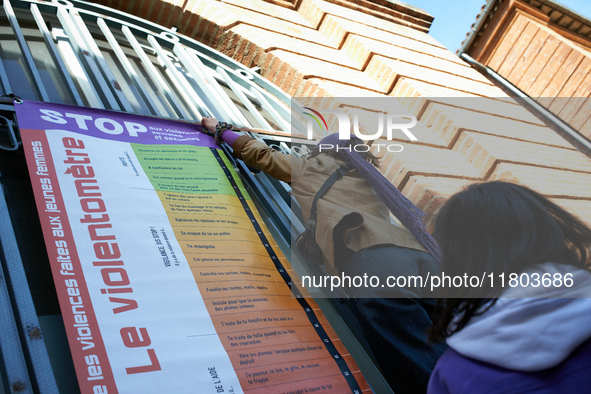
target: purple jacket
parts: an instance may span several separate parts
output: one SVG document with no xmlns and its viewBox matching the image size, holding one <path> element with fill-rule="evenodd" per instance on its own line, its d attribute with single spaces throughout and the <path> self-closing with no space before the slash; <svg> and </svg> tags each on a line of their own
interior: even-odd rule
<svg viewBox="0 0 591 394">
<path fill-rule="evenodd" d="M 591 339 L 578 348 L 563 362 L 553 367 L 539 371 L 528 372 L 511 370 L 487 363 L 467 358 L 450 348 L 442 355 L 433 372 L 428 387 L 428 393 L 464 393 L 468 394 L 479 393 L 576 393 L 591 392 Z M 519 354 L 514 354 L 517 359 Z"/>
<path fill-rule="evenodd" d="M 564 277 L 567 273 L 573 275 L 572 287 L 519 287 L 507 289 L 494 305 L 483 313 L 473 316 L 465 327 L 447 338 L 448 349 L 436 364 L 428 386 L 428 393 L 574 393 L 591 392 L 591 273 L 566 265 L 545 263 L 531 268 L 530 276 L 533 272 Z"/>
</svg>

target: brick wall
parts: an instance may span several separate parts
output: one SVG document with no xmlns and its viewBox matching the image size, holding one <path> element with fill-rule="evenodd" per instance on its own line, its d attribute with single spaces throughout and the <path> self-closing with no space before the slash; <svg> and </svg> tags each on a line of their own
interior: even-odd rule
<svg viewBox="0 0 591 394">
<path fill-rule="evenodd" d="M 484 25 L 478 32 L 476 38 L 465 51 L 481 63 L 486 65 L 544 106 L 590 140 L 591 138 L 591 21 L 586 19 L 547 1 L 505 0 L 494 3 L 500 3 L 494 12 L 490 12 Z"/>
<path fill-rule="evenodd" d="M 384 173 L 414 202 L 428 213 L 435 213 L 445 199 L 471 182 L 498 179 L 517 181 L 546 194 L 591 224 L 591 161 L 508 97 L 479 73 L 468 66 L 426 33 L 432 18 L 424 12 L 401 3 L 339 0 L 234 0 L 230 1 L 202 0 L 153 1 L 101 0 L 102 4 L 139 16 L 168 27 L 176 27 L 178 31 L 226 54 L 250 67 L 260 67 L 262 75 L 292 96 L 339 97 L 343 96 L 366 97 L 401 96 L 401 103 L 419 118 L 420 141 L 405 145 L 404 155 L 388 158 L 382 166 Z M 508 61 L 519 62 L 518 58 L 502 59 L 492 56 L 501 68 Z"/>
</svg>

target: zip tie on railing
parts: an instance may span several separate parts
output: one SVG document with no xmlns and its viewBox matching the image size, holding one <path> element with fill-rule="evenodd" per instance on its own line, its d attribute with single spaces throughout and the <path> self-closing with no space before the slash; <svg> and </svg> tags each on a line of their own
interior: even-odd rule
<svg viewBox="0 0 591 394">
<path fill-rule="evenodd" d="M 17 140 L 16 134 L 13 127 L 13 122 L 4 116 L 0 116 L 0 119 L 3 119 L 6 123 L 8 131 L 8 135 L 11 143 L 11 147 L 7 147 L 0 144 L 0 149 L 7 151 L 17 151 L 19 148 L 21 143 Z M 8 94 L 0 96 L 0 97 L 4 97 L 11 98 L 14 104 L 22 104 L 23 100 L 20 97 L 13 94 Z"/>
<path fill-rule="evenodd" d="M 0 119 L 3 119 L 6 123 L 6 124 L 8 131 L 9 138 L 11 141 L 11 145 L 10 147 L 4 146 L 0 144 L 0 149 L 7 151 L 15 151 L 19 149 L 21 143 L 18 140 L 15 133 L 12 125 L 12 121 L 7 118 L 3 116 L 0 116 Z"/>
<path fill-rule="evenodd" d="M 0 97 L 7 97 L 12 99 L 15 104 L 22 104 L 23 102 L 22 98 L 12 93 L 8 93 L 10 94 L 1 95 Z"/>
</svg>

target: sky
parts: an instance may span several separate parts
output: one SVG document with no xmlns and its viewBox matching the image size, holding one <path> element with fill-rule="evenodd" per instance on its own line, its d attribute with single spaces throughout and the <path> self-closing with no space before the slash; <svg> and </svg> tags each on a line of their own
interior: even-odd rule
<svg viewBox="0 0 591 394">
<path fill-rule="evenodd" d="M 453 52 L 460 48 L 462 42 L 470 30 L 471 25 L 476 21 L 476 17 L 480 12 L 481 7 L 486 3 L 486 0 L 401 0 L 406 3 L 421 8 L 430 14 L 435 18 L 431 27 L 430 34 L 437 40 L 447 48 Z M 591 0 L 556 0 L 556 2 L 590 19 L 591 19 Z"/>
</svg>

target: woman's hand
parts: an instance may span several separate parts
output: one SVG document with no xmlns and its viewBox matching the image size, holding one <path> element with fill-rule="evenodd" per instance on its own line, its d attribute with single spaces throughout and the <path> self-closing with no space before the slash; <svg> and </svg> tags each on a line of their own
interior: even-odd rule
<svg viewBox="0 0 591 394">
<path fill-rule="evenodd" d="M 208 130 L 204 130 L 204 132 L 210 132 L 207 134 L 213 135 L 215 131 L 218 120 L 214 117 L 203 117 L 201 121 L 202 126 Z"/>
<path fill-rule="evenodd" d="M 219 145 L 223 142 L 222 139 L 222 134 L 228 130 L 233 130 L 234 126 L 225 122 L 218 122 L 217 118 L 211 117 L 203 117 L 201 123 L 203 127 L 202 131 L 207 134 L 214 137 L 216 143 Z"/>
</svg>

